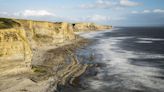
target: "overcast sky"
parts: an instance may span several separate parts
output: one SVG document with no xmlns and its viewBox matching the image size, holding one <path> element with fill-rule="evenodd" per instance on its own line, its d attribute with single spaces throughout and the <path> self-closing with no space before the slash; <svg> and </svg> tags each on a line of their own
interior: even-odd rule
<svg viewBox="0 0 164 92">
<path fill-rule="evenodd" d="M 164 26 L 164 0 L 0 0 L 0 17 L 24 18 L 27 19 L 43 20 L 48 21 L 59 21 L 78 22 L 95 22 L 101 24 L 108 24 L 116 26 Z"/>
</svg>

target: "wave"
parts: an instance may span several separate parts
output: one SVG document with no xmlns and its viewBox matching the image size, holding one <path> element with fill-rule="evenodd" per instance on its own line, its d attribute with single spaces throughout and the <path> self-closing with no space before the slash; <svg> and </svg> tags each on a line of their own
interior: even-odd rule
<svg viewBox="0 0 164 92">
<path fill-rule="evenodd" d="M 142 52 L 138 52 L 125 50 L 119 47 L 118 45 L 121 41 L 129 39 L 134 37 L 129 36 L 119 37 L 110 37 L 98 38 L 98 36 L 103 36 L 104 33 L 114 32 L 111 30 L 109 31 L 98 32 L 94 32 L 79 34 L 82 36 L 86 38 L 93 39 L 97 39 L 97 42 L 89 48 L 92 48 L 92 52 L 93 50 L 96 56 L 101 55 L 101 58 L 98 57 L 98 61 L 96 62 L 104 63 L 107 65 L 106 66 L 102 68 L 98 68 L 98 73 L 96 77 L 96 79 L 91 79 L 89 82 L 90 86 L 91 84 L 91 89 L 101 90 L 105 88 L 104 87 L 118 90 L 115 88 L 130 90 L 140 90 L 153 89 L 151 90 L 156 89 L 160 91 L 158 92 L 162 92 L 163 89 L 164 91 L 164 80 L 157 78 L 158 77 L 163 76 L 160 72 L 164 70 L 158 67 L 146 67 L 141 65 L 137 65 L 130 62 L 134 59 L 159 59 L 164 58 L 164 55 L 158 54 L 153 54 Z M 158 41 L 163 39 L 141 38 L 138 40 L 147 40 L 139 43 L 151 43 L 151 41 Z M 150 62 L 146 62 L 147 66 L 149 63 Z M 105 91 L 103 92 L 107 92 L 109 91 Z"/>
</svg>

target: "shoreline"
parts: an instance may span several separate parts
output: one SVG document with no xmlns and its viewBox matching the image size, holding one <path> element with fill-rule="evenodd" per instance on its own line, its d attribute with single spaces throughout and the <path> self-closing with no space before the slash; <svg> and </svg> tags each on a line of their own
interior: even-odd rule
<svg viewBox="0 0 164 92">
<path fill-rule="evenodd" d="M 82 47 L 88 44 L 88 40 L 84 38 L 80 37 L 78 37 L 78 39 L 61 44 L 58 46 L 54 46 L 39 48 L 36 50 L 35 51 L 34 57 L 32 61 L 36 61 L 34 62 L 32 62 L 32 70 L 30 70 L 23 67 L 25 66 L 21 66 L 21 64 L 17 63 L 17 65 L 12 65 L 11 69 L 7 70 L 6 71 L 3 76 L 1 74 L 0 79 L 1 79 L 0 83 L 3 83 L 0 89 L 1 92 L 20 92 L 24 91 L 29 92 L 50 92 L 57 91 L 57 86 L 62 85 L 71 84 L 73 85 L 75 79 L 83 74 L 89 66 L 90 65 L 83 65 L 79 63 L 76 57 L 73 53 L 74 53 L 75 49 Z M 70 61 L 69 62 L 65 62 L 66 57 L 67 58 L 69 57 Z M 13 73 L 14 70 L 17 73 Z M 8 73 L 9 74 L 5 74 L 7 71 Z M 55 64 L 56 66 L 56 71 L 55 68 Z M 9 63 L 8 61 L 7 65 Z M 4 64 L 0 65 L 3 66 L 3 65 Z M 17 66 L 19 67 L 14 67 Z"/>
</svg>

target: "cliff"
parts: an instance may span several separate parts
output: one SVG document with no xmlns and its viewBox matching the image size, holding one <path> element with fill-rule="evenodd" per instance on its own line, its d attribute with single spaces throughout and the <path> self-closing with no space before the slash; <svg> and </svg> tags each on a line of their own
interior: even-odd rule
<svg viewBox="0 0 164 92">
<path fill-rule="evenodd" d="M 34 21 L 30 20 L 9 19 L 4 18 L 0 18 L 0 56 L 0 60 L 23 60 L 27 62 L 30 62 L 32 58 L 32 49 L 39 47 L 37 46 L 50 45 L 55 45 L 60 43 L 64 43 L 64 41 L 71 40 L 75 39 L 75 34 L 74 36 L 72 25 L 68 23 L 64 22 L 58 22 L 54 23 L 50 22 Z"/>
<path fill-rule="evenodd" d="M 105 25 L 100 25 L 93 23 L 73 23 L 72 25 L 73 27 L 75 32 L 84 31 L 89 31 L 102 30 L 111 29 L 112 27 L 113 26 Z"/>
<path fill-rule="evenodd" d="M 99 30 L 110 29 L 111 27 L 112 26 L 107 26 L 99 25 L 92 23 L 77 23 L 73 24 L 64 22 L 54 22 L 38 21 L 28 20 L 12 19 L 0 18 L 0 58 L 1 60 L 8 59 L 6 60 L 13 59 L 25 60 L 26 62 L 30 62 L 32 58 L 32 53 L 33 55 L 32 49 L 34 49 L 38 47 L 38 46 L 57 45 L 61 43 L 64 43 L 64 41 L 71 40 L 75 39 L 74 30 L 75 32 L 82 31 L 88 31 Z"/>
<path fill-rule="evenodd" d="M 63 86 L 66 84 L 76 85 L 78 81 L 78 77 L 84 73 L 88 67 L 93 65 L 80 63 L 82 59 L 77 57 L 75 54 L 75 49 L 80 47 L 88 43 L 88 41 L 75 35 L 73 31 L 86 31 L 108 29 L 108 26 L 102 26 L 90 23 L 80 23 L 74 24 L 63 22 L 54 22 L 38 21 L 28 20 L 12 19 L 0 18 L 0 75 L 0 92 L 20 92 L 24 91 L 29 92 L 55 92 L 58 86 Z"/>
<path fill-rule="evenodd" d="M 54 23 L 50 22 L 34 21 L 30 20 L 17 20 L 22 26 L 26 31 L 27 37 L 29 41 L 34 43 L 38 45 L 39 44 L 47 44 L 45 45 L 50 44 L 55 44 L 62 43 L 67 40 L 70 40 L 75 39 L 75 36 L 73 32 L 73 28 L 72 28 L 71 24 L 64 22 L 58 22 Z"/>
</svg>

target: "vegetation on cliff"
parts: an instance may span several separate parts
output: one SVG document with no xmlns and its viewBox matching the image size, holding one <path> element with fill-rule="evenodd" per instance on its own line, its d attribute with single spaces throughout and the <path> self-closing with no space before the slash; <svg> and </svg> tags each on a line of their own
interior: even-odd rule
<svg viewBox="0 0 164 92">
<path fill-rule="evenodd" d="M 16 27 L 20 27 L 20 24 L 13 20 L 12 19 L 0 18 L 0 29 L 3 29 L 7 28 L 5 29 Z"/>
</svg>

